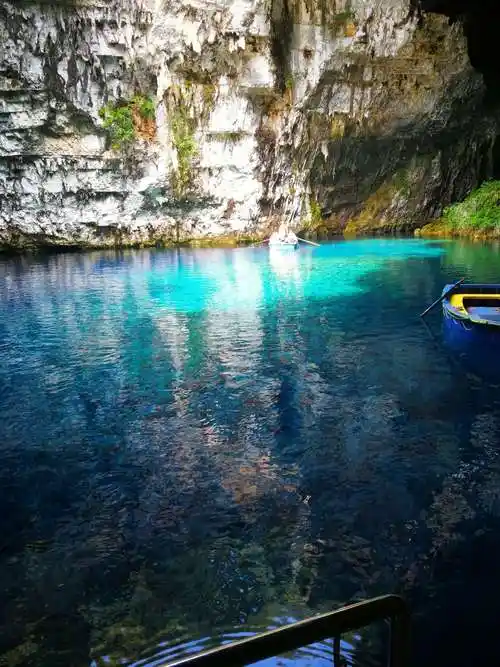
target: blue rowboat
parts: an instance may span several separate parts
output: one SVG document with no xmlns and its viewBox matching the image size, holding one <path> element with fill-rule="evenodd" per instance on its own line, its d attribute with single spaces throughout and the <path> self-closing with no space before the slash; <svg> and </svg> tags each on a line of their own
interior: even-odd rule
<svg viewBox="0 0 500 667">
<path fill-rule="evenodd" d="M 495 344 L 500 346 L 500 284 L 466 284 L 462 283 L 452 289 L 442 302 L 445 332 L 449 341 L 456 344 L 475 345 L 481 346 Z M 443 290 L 443 295 L 451 289 L 452 285 L 446 285 Z"/>
<path fill-rule="evenodd" d="M 456 360 L 460 362 L 467 371 L 481 378 L 498 384 L 500 377 L 500 284 L 463 284 L 453 287 L 452 291 L 442 300 L 443 314 L 443 335 L 446 345 L 453 353 Z M 442 296 L 449 290 L 450 285 L 446 285 L 443 291 Z"/>
</svg>

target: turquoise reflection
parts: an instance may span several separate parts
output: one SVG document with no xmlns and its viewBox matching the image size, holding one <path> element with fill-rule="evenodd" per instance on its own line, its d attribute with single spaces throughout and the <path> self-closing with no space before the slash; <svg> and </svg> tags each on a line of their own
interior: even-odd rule
<svg viewBox="0 0 500 667">
<path fill-rule="evenodd" d="M 205 251 L 188 251 L 178 253 L 175 265 L 161 274 L 156 267 L 145 275 L 141 272 L 128 274 L 126 278 L 135 287 L 136 283 L 146 281 L 155 299 L 154 307 L 189 313 L 200 312 L 208 309 L 214 311 L 230 311 L 271 306 L 283 300 L 324 300 L 332 297 L 358 294 L 363 292 L 362 279 L 379 270 L 390 261 L 401 261 L 412 257 L 419 258 L 439 257 L 444 251 L 440 244 L 418 240 L 366 240 L 366 241 L 330 243 L 318 248 L 303 246 L 294 252 L 268 248 L 211 251 L 209 263 Z"/>
</svg>

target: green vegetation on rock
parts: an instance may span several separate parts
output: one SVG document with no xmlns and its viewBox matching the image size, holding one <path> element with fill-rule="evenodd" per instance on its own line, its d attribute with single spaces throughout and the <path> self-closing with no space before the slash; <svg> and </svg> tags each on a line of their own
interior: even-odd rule
<svg viewBox="0 0 500 667">
<path fill-rule="evenodd" d="M 149 97 L 145 97 L 140 95 L 135 95 L 131 103 L 133 110 L 135 107 L 142 117 L 148 120 L 154 120 L 156 112 L 155 104 L 153 99 Z"/>
<path fill-rule="evenodd" d="M 181 103 L 173 112 L 171 116 L 171 125 L 173 145 L 177 153 L 177 170 L 173 175 L 174 190 L 177 198 L 181 199 L 185 197 L 192 183 L 193 177 L 193 160 L 197 153 L 197 147 L 194 135 L 194 123 L 193 119 L 189 117 L 186 106 Z"/>
<path fill-rule="evenodd" d="M 310 200 L 310 211 L 311 221 L 313 225 L 321 224 L 322 220 L 322 214 L 320 205 L 315 198 Z"/>
<path fill-rule="evenodd" d="M 244 132 L 240 130 L 241 131 L 234 131 L 212 132 L 211 131 L 210 136 L 215 139 L 228 143 L 232 144 L 236 143 L 246 136 Z"/>
<path fill-rule="evenodd" d="M 412 193 L 412 176 L 414 176 L 411 169 L 407 168 L 401 168 L 393 175 L 392 182 L 394 187 L 398 194 L 406 198 L 410 197 Z"/>
<path fill-rule="evenodd" d="M 330 139 L 334 140 L 343 138 L 345 133 L 345 120 L 341 117 L 337 115 L 331 118 L 330 127 Z"/>
<path fill-rule="evenodd" d="M 463 202 L 455 204 L 446 208 L 443 215 L 443 220 L 449 224 L 452 229 L 457 229 L 458 231 L 471 229 L 478 230 L 484 230 L 496 228 L 500 231 L 500 181 L 490 181 L 484 183 L 477 189 L 468 195 Z"/>
<path fill-rule="evenodd" d="M 114 150 L 119 150 L 134 142 L 138 137 L 150 138 L 154 137 L 155 128 L 154 124 L 155 118 L 155 104 L 152 98 L 141 95 L 135 95 L 131 100 L 114 102 L 109 103 L 100 109 L 99 114 L 111 140 L 111 145 Z"/>
<path fill-rule="evenodd" d="M 474 190 L 462 201 L 445 208 L 442 217 L 438 220 L 425 226 L 419 233 L 424 236 L 459 236 L 475 238 L 500 237 L 500 181 L 492 180 L 484 183 L 478 188 Z"/>
<path fill-rule="evenodd" d="M 354 37 L 357 29 L 355 21 L 356 17 L 354 11 L 349 8 L 334 15 L 333 20 L 333 26 L 337 31 L 341 30 L 344 37 Z"/>
<path fill-rule="evenodd" d="M 212 82 L 203 84 L 203 92 L 204 110 L 206 116 L 212 111 L 214 107 L 217 94 L 217 89 L 214 83 Z"/>
<path fill-rule="evenodd" d="M 128 105 L 122 106 L 115 106 L 110 104 L 100 109 L 99 115 L 103 120 L 103 126 L 107 129 L 111 139 L 113 149 L 119 149 L 135 140 L 135 130 L 131 110 Z"/>
<path fill-rule="evenodd" d="M 358 214 L 350 219 L 344 230 L 344 235 L 349 238 L 369 233 L 378 230 L 391 231 L 390 216 L 388 220 L 387 212 L 393 204 L 394 199 L 398 194 L 398 188 L 394 182 L 389 181 L 383 184 L 367 198 Z"/>
<path fill-rule="evenodd" d="M 285 78 L 285 87 L 287 90 L 291 90 L 294 88 L 295 80 L 294 82 L 294 77 L 292 73 L 288 73 Z"/>
<path fill-rule="evenodd" d="M 302 221 L 302 229 L 310 231 L 315 230 L 323 223 L 323 218 L 320 204 L 318 202 L 316 199 L 311 197 L 309 201 L 309 217 L 305 220 Z"/>
<path fill-rule="evenodd" d="M 334 21 L 337 23 L 346 23 L 346 22 L 354 20 L 356 18 L 355 13 L 352 9 L 346 9 L 343 11 L 337 12 L 334 16 Z"/>
</svg>

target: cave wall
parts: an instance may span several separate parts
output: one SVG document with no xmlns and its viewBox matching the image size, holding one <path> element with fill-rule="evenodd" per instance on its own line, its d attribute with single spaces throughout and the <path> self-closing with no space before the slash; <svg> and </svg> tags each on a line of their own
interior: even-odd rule
<svg viewBox="0 0 500 667">
<path fill-rule="evenodd" d="M 360 68 L 364 73 L 368 64 L 371 78 L 361 103 L 346 117 L 344 135 L 329 140 L 313 162 L 310 178 L 312 194 L 321 205 L 324 220 L 320 228 L 342 230 L 350 234 L 414 230 L 421 222 L 439 216 L 445 206 L 462 198 L 483 180 L 493 175 L 493 148 L 498 130 L 496 114 L 485 105 L 486 86 L 482 74 L 471 66 L 463 22 L 457 21 L 451 24 L 446 16 L 432 13 L 420 16 L 410 39 L 388 61 L 383 57 L 372 56 L 368 63 L 362 62 Z"/>
<path fill-rule="evenodd" d="M 239 238 L 267 232 L 283 216 L 298 229 L 354 233 L 413 229 L 492 173 L 496 128 L 495 114 L 484 106 L 485 77 L 469 63 L 467 19 L 423 12 L 409 0 L 212 0 L 58 0 L 0 0 L 0 246 L 22 248 L 40 245 L 93 246 L 165 243 L 195 238 Z M 99 111 L 109 102 L 131 99 L 136 93 L 153 98 L 157 114 L 151 131 L 139 133 L 135 142 L 122 149 L 112 148 Z M 184 129 L 179 139 L 179 118 Z"/>
<path fill-rule="evenodd" d="M 255 132 L 258 122 L 248 96 L 253 87 L 274 89 L 266 14 L 251 0 L 235 3 L 233 12 L 222 2 L 160 2 L 144 0 L 68 0 L 50 3 L 24 0 L 0 1 L 0 242 L 5 247 L 30 247 L 34 245 L 72 245 L 97 246 L 162 243 L 194 237 L 249 233 L 255 226 L 259 211 L 260 187 Z M 137 94 L 153 98 L 156 108 L 155 131 L 120 149 L 112 148 L 99 113 L 108 102 L 129 100 Z M 175 123 L 186 122 L 187 131 L 175 137 Z M 180 170 L 184 170 L 182 193 L 176 185 Z M 194 146 L 189 156 L 183 155 L 187 140 Z"/>
</svg>

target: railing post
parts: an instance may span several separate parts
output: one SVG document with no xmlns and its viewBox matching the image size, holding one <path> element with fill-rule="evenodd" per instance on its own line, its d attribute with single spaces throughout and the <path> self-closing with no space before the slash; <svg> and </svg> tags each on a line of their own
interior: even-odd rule
<svg viewBox="0 0 500 667">
<path fill-rule="evenodd" d="M 333 667 L 341 667 L 341 655 L 340 651 L 341 645 L 341 639 L 339 635 L 336 635 L 333 639 Z"/>
<path fill-rule="evenodd" d="M 410 653 L 409 649 L 410 645 L 410 628 L 409 615 L 406 613 L 399 613 L 392 617 L 390 621 L 390 634 L 389 657 L 388 663 L 390 667 L 409 667 L 409 663 Z"/>
</svg>

